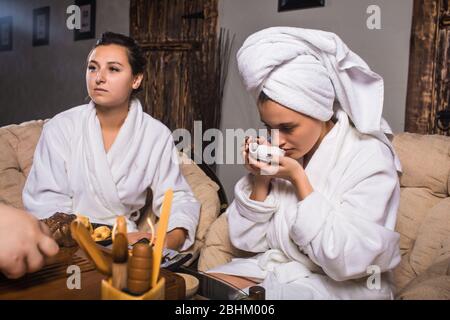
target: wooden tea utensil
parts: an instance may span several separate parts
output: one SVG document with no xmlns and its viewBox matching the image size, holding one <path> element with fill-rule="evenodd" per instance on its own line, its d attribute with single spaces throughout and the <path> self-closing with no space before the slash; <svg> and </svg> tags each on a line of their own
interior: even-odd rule
<svg viewBox="0 0 450 320">
<path fill-rule="evenodd" d="M 115 237 L 113 242 L 112 257 L 113 261 L 112 266 L 112 286 L 120 290 L 124 290 L 127 286 L 127 282 L 128 274 L 127 276 L 128 246 L 128 241 L 126 235 L 122 233 L 118 233 Z"/>
<path fill-rule="evenodd" d="M 158 281 L 159 274 L 163 251 L 168 224 L 173 196 L 173 189 L 168 189 L 165 193 L 160 216 L 156 233 L 156 237 L 155 244 L 153 250 L 153 264 L 151 280 L 151 288 L 155 287 Z"/>
<path fill-rule="evenodd" d="M 127 224 L 125 216 L 119 216 L 116 218 L 116 222 L 113 227 L 112 232 L 112 238 L 113 242 L 116 234 L 117 233 L 121 233 L 125 235 L 127 235 Z"/>
<path fill-rule="evenodd" d="M 111 266 L 108 261 L 103 254 L 97 247 L 96 243 L 95 243 L 86 227 L 81 223 L 75 219 L 71 224 L 71 232 L 72 236 L 77 242 L 94 263 L 98 270 L 100 272 L 108 276 L 112 274 Z"/>
<path fill-rule="evenodd" d="M 150 245 L 139 243 L 133 246 L 132 255 L 130 258 L 128 265 L 128 287 L 129 292 L 135 295 L 139 295 L 143 294 L 149 290 L 151 285 L 150 280 L 152 272 L 152 248 Z"/>
</svg>

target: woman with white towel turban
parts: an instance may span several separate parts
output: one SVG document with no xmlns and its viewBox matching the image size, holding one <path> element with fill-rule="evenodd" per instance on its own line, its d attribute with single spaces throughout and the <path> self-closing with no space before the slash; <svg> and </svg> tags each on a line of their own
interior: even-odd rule
<svg viewBox="0 0 450 320">
<path fill-rule="evenodd" d="M 261 119 L 270 130 L 275 129 L 278 146 L 285 151 L 285 156 L 273 157 L 277 166 L 258 161 L 250 161 L 247 142 L 243 151 L 249 174 L 238 181 L 235 187 L 235 199 L 227 211 L 231 242 L 236 248 L 255 253 L 251 258 L 237 258 L 208 272 L 243 287 L 259 282 L 265 288 L 267 299 L 391 299 L 395 295 L 391 270 L 400 262 L 399 245 L 399 234 L 394 231 L 400 195 L 398 174 L 402 168 L 388 136 L 392 134 L 388 124 L 382 117 L 384 88 L 382 77 L 372 71 L 364 61 L 347 47 L 337 35 L 324 31 L 285 27 L 273 27 L 258 32 L 248 37 L 237 54 L 238 67 L 245 86 L 257 103 Z"/>
<path fill-rule="evenodd" d="M 193 243 L 198 222 L 200 206 L 180 171 L 176 150 L 170 130 L 160 122 L 143 112 L 141 104 L 134 95 L 140 88 L 145 68 L 145 56 L 136 41 L 124 35 L 106 32 L 89 54 L 86 69 L 86 84 L 91 101 L 87 104 L 72 108 L 57 115 L 45 124 L 34 155 L 33 164 L 23 191 L 24 207 L 40 219 L 52 217 L 56 213 L 86 215 L 93 223 L 113 225 L 117 216 L 122 215 L 127 218 L 130 243 L 150 235 L 138 233 L 136 223 L 145 204 L 148 188 L 153 192 L 152 210 L 158 215 L 167 189 L 171 188 L 174 192 L 171 214 L 168 228 L 167 247 L 182 250 L 189 248 Z"/>
</svg>

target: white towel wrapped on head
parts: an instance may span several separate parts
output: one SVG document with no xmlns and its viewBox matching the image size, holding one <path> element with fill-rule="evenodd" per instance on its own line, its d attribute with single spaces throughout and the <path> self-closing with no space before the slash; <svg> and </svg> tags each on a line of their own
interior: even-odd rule
<svg viewBox="0 0 450 320">
<path fill-rule="evenodd" d="M 356 54 L 350 50 L 342 40 L 334 33 L 316 30 L 288 27 L 272 27 L 258 32 L 248 37 L 237 54 L 238 68 L 246 88 L 256 101 L 262 91 L 271 99 L 289 108 L 322 121 L 328 121 L 334 114 L 333 106 L 336 98 L 342 108 L 348 115 L 359 132 L 373 136 L 389 146 L 394 157 L 397 170 L 401 171 L 400 162 L 390 141 L 386 135 L 392 135 L 392 131 L 388 124 L 382 117 L 384 94 L 384 85 L 383 78 L 371 70 L 367 64 Z"/>
</svg>

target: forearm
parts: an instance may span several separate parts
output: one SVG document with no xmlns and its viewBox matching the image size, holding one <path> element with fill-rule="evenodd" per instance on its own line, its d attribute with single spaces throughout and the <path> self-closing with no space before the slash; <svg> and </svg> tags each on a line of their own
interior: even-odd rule
<svg viewBox="0 0 450 320">
<path fill-rule="evenodd" d="M 176 250 L 180 250 L 184 243 L 186 239 L 187 235 L 187 230 L 183 228 L 176 228 L 166 234 L 166 247 L 170 249 Z"/>
<path fill-rule="evenodd" d="M 259 197 L 256 201 L 249 196 L 255 191 L 254 184 L 254 177 L 250 173 L 238 181 L 235 187 L 235 196 L 234 200 L 230 205 L 227 210 L 230 238 L 233 245 L 242 250 L 253 252 L 265 252 L 269 247 L 266 237 L 267 232 L 270 226 L 270 222 L 278 207 L 273 194 L 277 189 L 275 180 L 271 186 L 270 194 L 267 188 L 265 191 L 264 200 Z"/>
<path fill-rule="evenodd" d="M 291 183 L 292 183 L 296 191 L 297 196 L 300 201 L 305 199 L 308 195 L 312 193 L 314 190 L 305 172 L 302 170 L 303 171 L 298 171 L 295 176 L 291 179 Z"/>
<path fill-rule="evenodd" d="M 249 198 L 252 200 L 261 202 L 265 201 L 270 191 L 270 187 L 271 185 L 270 180 L 265 177 L 253 176 L 253 184 L 252 193 L 251 193 Z"/>
<path fill-rule="evenodd" d="M 269 249 L 269 246 L 266 237 L 267 231 L 269 228 L 269 221 L 272 214 L 270 213 L 265 214 L 263 210 L 260 211 L 250 212 L 248 207 L 244 205 L 235 199 L 227 210 L 228 219 L 228 225 L 230 240 L 233 246 L 241 250 L 252 252 L 264 252 Z M 253 215 L 257 218 L 261 218 L 261 221 L 253 221 L 259 219 L 249 219 L 249 215 Z"/>
</svg>

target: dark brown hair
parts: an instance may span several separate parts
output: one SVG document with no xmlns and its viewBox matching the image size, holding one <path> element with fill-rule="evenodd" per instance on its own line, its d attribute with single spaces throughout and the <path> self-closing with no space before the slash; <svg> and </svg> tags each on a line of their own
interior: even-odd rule
<svg viewBox="0 0 450 320">
<path fill-rule="evenodd" d="M 262 90 L 260 94 L 259 94 L 257 103 L 260 104 L 261 104 L 265 102 L 270 100 L 272 101 L 272 99 L 270 99 Z"/>
</svg>

